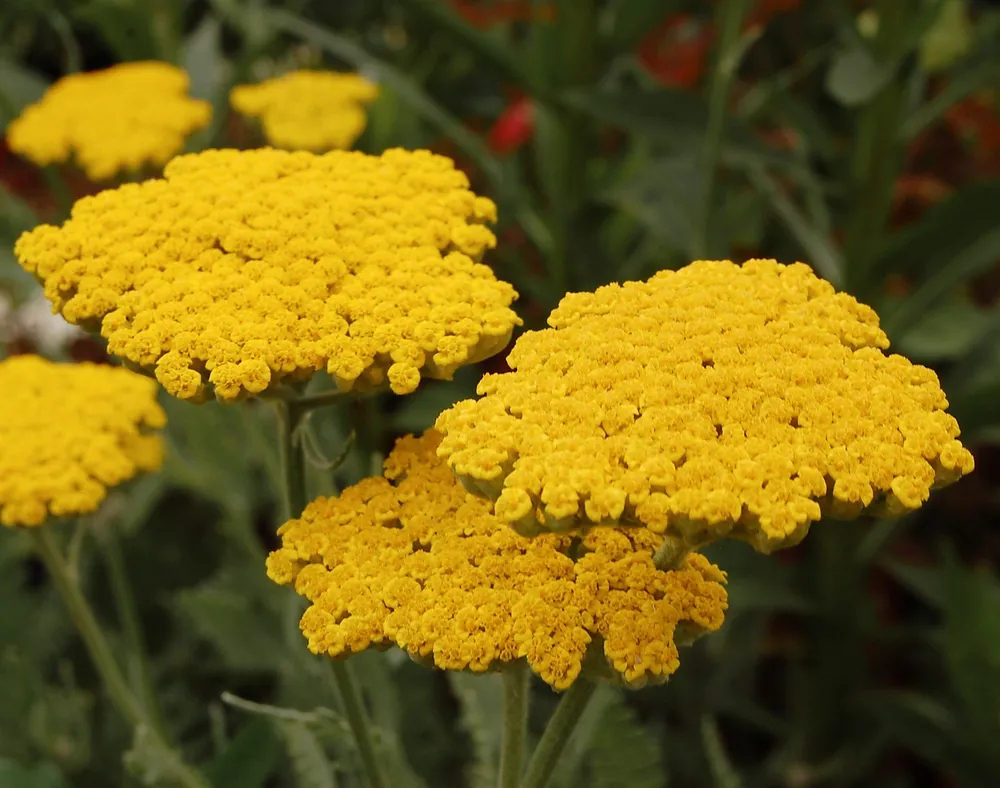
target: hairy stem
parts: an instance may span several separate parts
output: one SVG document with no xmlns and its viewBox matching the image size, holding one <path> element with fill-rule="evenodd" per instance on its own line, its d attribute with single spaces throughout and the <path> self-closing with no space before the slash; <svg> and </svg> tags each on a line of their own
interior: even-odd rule
<svg viewBox="0 0 1000 788">
<path fill-rule="evenodd" d="M 506 668 L 503 673 L 504 693 L 504 718 L 503 737 L 499 771 L 499 788 L 517 788 L 524 768 L 525 745 L 527 726 L 527 718 L 530 688 L 530 672 L 525 662 L 517 661 Z"/>
<path fill-rule="evenodd" d="M 144 731 L 156 744 L 158 748 L 171 753 L 171 778 L 182 788 L 208 788 L 208 783 L 202 775 L 181 760 L 180 756 L 165 742 L 147 711 L 132 692 L 116 661 L 105 637 L 89 605 L 73 577 L 47 526 L 30 529 L 38 552 L 67 608 L 109 695 L 122 716 L 138 731 Z"/>
<path fill-rule="evenodd" d="M 531 758 L 522 788 L 545 788 L 567 743 L 597 687 L 596 682 L 578 677 L 565 693 L 550 720 Z"/>
<path fill-rule="evenodd" d="M 301 403 L 294 400 L 284 400 L 275 402 L 278 409 L 281 453 L 285 492 L 286 514 L 288 518 L 299 517 L 305 508 L 307 501 L 304 454 L 301 443 L 296 433 L 305 414 L 314 405 Z M 373 788 L 386 788 L 376 756 L 370 728 L 360 691 L 345 661 L 331 661 L 332 675 L 339 694 L 347 721 L 355 740 L 368 784 Z"/>
</svg>

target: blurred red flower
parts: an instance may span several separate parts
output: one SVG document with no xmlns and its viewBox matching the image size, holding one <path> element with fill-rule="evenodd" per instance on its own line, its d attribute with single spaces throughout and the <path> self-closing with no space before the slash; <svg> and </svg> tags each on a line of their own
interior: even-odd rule
<svg viewBox="0 0 1000 788">
<path fill-rule="evenodd" d="M 514 99 L 500 116 L 489 131 L 487 137 L 487 142 L 491 150 L 501 155 L 512 153 L 526 143 L 532 136 L 534 132 L 534 113 L 532 101 L 528 97 L 522 96 Z"/>
<path fill-rule="evenodd" d="M 690 14 L 675 14 L 670 16 L 640 41 L 636 54 L 638 60 L 657 81 L 668 87 L 691 88 L 698 84 L 705 69 L 708 53 L 711 47 L 714 33 L 710 25 L 705 24 Z"/>
<path fill-rule="evenodd" d="M 538 21 L 549 22 L 555 20 L 556 12 L 554 6 L 546 5 L 536 8 L 533 3 L 515 0 L 495 0 L 484 2 L 475 2 L 475 0 L 449 0 L 454 10 L 473 26 L 485 29 L 507 22 L 525 22 Z"/>
</svg>

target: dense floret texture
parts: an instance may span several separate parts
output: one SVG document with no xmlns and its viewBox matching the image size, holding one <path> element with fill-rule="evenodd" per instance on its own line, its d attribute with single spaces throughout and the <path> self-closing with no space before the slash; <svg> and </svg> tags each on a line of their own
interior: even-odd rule
<svg viewBox="0 0 1000 788">
<path fill-rule="evenodd" d="M 290 584 L 311 603 L 300 621 L 311 651 L 336 657 L 393 644 L 442 669 L 485 671 L 522 659 L 553 688 L 566 689 L 580 674 L 589 651 L 604 666 L 598 673 L 633 686 L 666 679 L 679 666 L 677 645 L 721 626 L 727 601 L 723 574 L 699 554 L 688 555 L 679 568 L 667 572 L 654 567 L 652 550 L 660 540 L 643 530 L 602 529 L 579 541 L 553 534 L 526 540 L 490 515 L 488 503 L 467 493 L 435 453 L 440 437 L 430 432 L 422 438 L 402 438 L 385 463 L 385 477 L 370 478 L 332 498 L 321 498 L 309 505 L 300 519 L 288 521 L 279 531 L 283 545 L 267 558 L 268 575 L 278 583 Z"/>
<path fill-rule="evenodd" d="M 21 236 L 14 249 L 21 264 L 43 283 L 46 295 L 69 322 L 100 330 L 110 351 L 134 367 L 153 374 L 173 396 L 200 401 L 210 394 L 229 401 L 307 378 L 325 368 L 343 391 L 389 387 L 398 394 L 413 392 L 422 377 L 449 378 L 458 366 L 480 360 L 504 348 L 519 320 L 510 307 L 517 293 L 477 259 L 496 242 L 486 224 L 496 220 L 496 205 L 470 191 L 467 178 L 448 159 L 422 151 L 390 150 L 380 156 L 335 151 L 321 156 L 267 149 L 251 151 L 218 150 L 177 157 L 166 167 L 164 179 L 126 185 L 78 201 L 63 227 L 43 225 Z"/>
<path fill-rule="evenodd" d="M 957 439 L 960 431 L 934 372 L 884 351 L 889 345 L 873 310 L 816 277 L 807 266 L 756 259 L 741 266 L 727 261 L 698 261 L 678 271 L 663 271 L 646 282 L 631 282 L 566 296 L 548 319 L 551 328 L 522 335 L 508 357 L 512 373 L 486 376 L 478 387 L 482 399 L 462 401 L 439 417 L 437 427 L 444 435 L 439 453 L 470 489 L 494 501 L 496 515 L 523 533 L 584 529 L 597 524 L 636 524 L 698 545 L 726 535 L 744 538 L 763 552 L 797 542 L 820 515 L 901 514 L 923 505 L 933 487 L 948 484 L 973 469 L 973 458 Z"/>
<path fill-rule="evenodd" d="M 83 514 L 95 511 L 109 490 L 140 473 L 157 469 L 162 462 L 163 450 L 160 437 L 150 432 L 165 426 L 165 415 L 156 401 L 156 384 L 149 379 L 120 368 L 90 364 L 56 364 L 35 356 L 15 356 L 0 362 L 0 502 L 0 522 L 6 526 L 39 526 L 49 518 Z"/>
</svg>

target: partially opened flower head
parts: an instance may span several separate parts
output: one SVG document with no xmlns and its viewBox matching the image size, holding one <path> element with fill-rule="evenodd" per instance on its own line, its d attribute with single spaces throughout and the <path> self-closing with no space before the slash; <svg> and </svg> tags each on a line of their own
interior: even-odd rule
<svg viewBox="0 0 1000 788">
<path fill-rule="evenodd" d="M 664 271 L 649 279 L 566 296 L 548 319 L 551 328 L 522 335 L 508 357 L 512 373 L 486 376 L 478 386 L 482 399 L 462 401 L 439 417 L 436 427 L 445 435 L 438 452 L 471 489 L 495 502 L 495 515 L 523 533 L 582 529 L 601 524 L 644 526 L 695 545 L 728 535 L 743 538 L 763 552 L 797 542 L 820 516 L 898 515 L 922 506 L 933 487 L 951 483 L 974 468 L 972 457 L 957 439 L 959 431 L 934 372 L 884 352 L 889 344 L 873 311 L 814 275 L 807 266 L 756 259 L 740 266 L 727 261 L 698 261 L 678 271 Z"/>
<path fill-rule="evenodd" d="M 378 86 L 358 74 L 313 70 L 298 70 L 252 85 L 238 85 L 231 91 L 230 100 L 233 108 L 243 115 L 259 118 L 266 139 L 272 146 L 293 150 L 306 150 L 316 152 L 350 148 L 363 132 L 367 123 L 366 107 L 379 96 Z"/>
<path fill-rule="evenodd" d="M 93 181 L 108 180 L 121 173 L 138 171 L 145 167 L 161 167 L 183 148 L 186 138 L 210 122 L 211 104 L 188 97 L 189 77 L 184 71 L 168 63 L 151 61 L 120 64 L 104 70 L 69 75 L 57 81 L 36 104 L 31 105 L 6 129 L 10 149 L 41 165 L 75 161 Z"/>
<path fill-rule="evenodd" d="M 0 494 L 0 522 L 6 526 L 40 526 L 47 518 L 82 514 L 95 511 L 109 490 L 140 473 L 157 469 L 162 461 L 162 441 L 153 431 L 165 426 L 165 415 L 156 401 L 156 384 L 149 379 L 120 368 L 90 364 L 56 364 L 35 356 L 16 356 L 0 361 Z"/>
<path fill-rule="evenodd" d="M 111 352 L 137 368 L 154 374 L 172 396 L 199 401 L 212 393 L 227 402 L 306 378 L 325 368 L 343 391 L 388 387 L 399 394 L 413 392 L 422 377 L 449 378 L 459 365 L 476 362 L 504 348 L 518 319 L 510 306 L 517 293 L 477 259 L 496 241 L 486 224 L 496 219 L 495 204 L 470 192 L 467 179 L 448 159 L 422 151 L 391 150 L 379 156 L 337 151 L 319 156 L 265 149 L 252 151 L 217 150 L 178 157 L 167 166 L 164 179 L 125 185 L 76 202 L 70 220 L 60 227 L 42 226 L 20 237 L 14 249 L 21 264 L 43 282 L 47 297 L 68 321 L 101 331 Z"/>
<path fill-rule="evenodd" d="M 652 551 L 659 539 L 646 530 L 597 529 L 579 541 L 563 535 L 519 536 L 490 514 L 488 502 L 467 493 L 435 453 L 440 437 L 432 432 L 420 438 L 402 438 L 385 463 L 385 477 L 368 478 L 334 498 L 319 498 L 279 530 L 283 545 L 267 558 L 268 575 L 278 583 L 291 585 L 311 603 L 300 621 L 312 652 L 342 657 L 373 647 L 400 646 L 417 659 L 447 670 L 488 671 L 522 659 L 553 688 L 566 689 L 580 674 L 586 657 L 590 674 L 635 686 L 665 679 L 679 667 L 677 646 L 721 627 L 727 602 L 723 573 L 698 554 L 688 554 L 679 568 L 667 571 L 655 568 Z"/>
</svg>

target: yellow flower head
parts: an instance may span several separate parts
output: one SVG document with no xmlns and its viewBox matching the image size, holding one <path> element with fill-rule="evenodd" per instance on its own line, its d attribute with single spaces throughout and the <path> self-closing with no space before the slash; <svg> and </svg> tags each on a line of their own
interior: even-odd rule
<svg viewBox="0 0 1000 788">
<path fill-rule="evenodd" d="M 236 86 L 230 93 L 232 107 L 244 115 L 259 118 L 268 143 L 280 148 L 318 152 L 350 148 L 364 131 L 367 121 L 365 107 L 378 97 L 378 86 L 357 74 L 312 70 L 299 70 L 253 85 Z"/>
<path fill-rule="evenodd" d="M 11 149 L 40 165 L 68 162 L 72 157 L 93 181 L 107 180 L 122 172 L 139 170 L 147 165 L 161 167 L 182 149 L 186 138 L 210 122 L 211 104 L 186 96 L 190 80 L 184 71 L 170 64 L 150 61 L 120 64 L 104 70 L 69 75 L 56 82 L 37 103 L 28 107 L 7 129 L 7 138 Z"/>
<path fill-rule="evenodd" d="M 423 151 L 390 150 L 380 156 L 335 151 L 320 156 L 267 149 L 250 151 L 216 150 L 178 157 L 167 166 L 164 179 L 126 185 L 78 201 L 63 227 L 43 225 L 21 236 L 14 248 L 20 263 L 43 282 L 46 295 L 69 322 L 100 329 L 111 352 L 156 377 L 173 396 L 201 401 L 212 390 L 221 401 L 259 393 L 284 381 L 301 381 L 324 367 L 343 390 L 389 387 L 398 394 L 413 392 L 422 377 L 449 378 L 458 366 L 486 358 L 504 347 L 519 320 L 509 306 L 517 294 L 509 284 L 497 280 L 488 266 L 475 262 L 496 239 L 485 224 L 496 220 L 495 204 L 470 192 L 467 179 L 448 159 Z"/>
<path fill-rule="evenodd" d="M 677 272 L 663 271 L 647 281 L 608 285 L 593 293 L 568 294 L 548 318 L 551 328 L 522 335 L 509 355 L 512 373 L 486 376 L 478 386 L 482 399 L 462 401 L 439 417 L 436 426 L 445 436 L 438 452 L 471 489 L 495 502 L 495 515 L 524 534 L 585 528 L 597 524 L 641 525 L 695 545 L 728 535 L 743 538 L 763 552 L 797 542 L 821 515 L 898 514 L 920 507 L 934 486 L 950 483 L 973 469 L 972 455 L 956 440 L 960 431 L 934 373 L 897 355 L 885 355 L 888 342 L 873 311 L 815 276 L 807 266 L 755 259 L 741 266 L 725 261 L 697 261 Z"/>
<path fill-rule="evenodd" d="M 699 554 L 689 554 L 680 568 L 667 572 L 654 568 L 651 549 L 660 540 L 644 529 L 599 529 L 578 540 L 559 535 L 522 538 L 490 514 L 488 502 L 466 493 L 435 452 L 440 435 L 402 438 L 385 462 L 385 477 L 369 478 L 343 492 L 338 498 L 320 498 L 309 505 L 301 517 L 281 526 L 282 547 L 268 556 L 267 571 L 273 581 L 291 585 L 311 603 L 300 621 L 311 651 L 336 657 L 395 644 L 417 659 L 447 670 L 487 671 L 521 659 L 555 689 L 565 689 L 579 676 L 586 655 L 599 664 L 594 674 L 636 686 L 665 679 L 679 667 L 677 646 L 720 627 L 727 604 L 724 574 Z"/>
<path fill-rule="evenodd" d="M 141 472 L 158 469 L 162 461 L 162 446 L 160 438 L 147 432 L 165 426 L 165 415 L 156 401 L 156 383 L 123 369 L 85 363 L 71 365 L 53 363 L 35 356 L 16 356 L 0 362 L 0 498 L 0 522 L 6 526 L 39 526 L 50 516 L 77 515 L 95 511 L 109 488 L 122 483 Z"/>
</svg>

